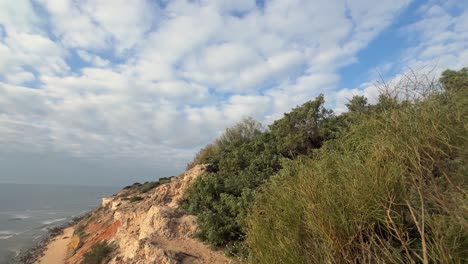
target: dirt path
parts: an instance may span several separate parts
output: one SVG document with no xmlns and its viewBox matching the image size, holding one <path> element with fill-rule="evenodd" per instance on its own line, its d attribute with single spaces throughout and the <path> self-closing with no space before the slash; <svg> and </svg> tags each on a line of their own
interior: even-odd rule
<svg viewBox="0 0 468 264">
<path fill-rule="evenodd" d="M 153 242 L 161 248 L 167 250 L 175 252 L 179 255 L 182 264 L 199 264 L 204 263 L 217 264 L 232 263 L 231 260 L 224 256 L 223 252 L 219 251 L 213 251 L 209 246 L 202 243 L 194 239 L 178 239 L 172 240 L 160 237 L 157 237 Z"/>
<path fill-rule="evenodd" d="M 73 226 L 65 229 L 63 234 L 58 236 L 51 241 L 44 252 L 44 256 L 41 257 L 36 264 L 64 264 L 67 256 L 68 245 L 69 245 L 74 230 Z"/>
</svg>

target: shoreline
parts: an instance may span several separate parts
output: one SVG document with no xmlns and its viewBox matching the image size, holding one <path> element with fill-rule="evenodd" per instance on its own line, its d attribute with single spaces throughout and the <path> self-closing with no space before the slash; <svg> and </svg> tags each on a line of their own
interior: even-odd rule
<svg viewBox="0 0 468 264">
<path fill-rule="evenodd" d="M 32 264 L 40 263 L 39 261 L 43 258 L 49 246 L 59 237 L 64 235 L 64 231 L 68 228 L 74 228 L 79 221 L 88 215 L 92 211 L 88 211 L 82 215 L 75 217 L 68 222 L 51 228 L 48 231 L 35 246 L 21 250 L 21 252 L 12 260 L 14 264 L 15 263 Z"/>
<path fill-rule="evenodd" d="M 35 262 L 37 264 L 61 264 L 65 263 L 67 256 L 69 245 L 72 239 L 73 233 L 74 235 L 75 225 L 63 229 L 62 233 L 55 237 L 48 242 L 41 255 Z"/>
</svg>

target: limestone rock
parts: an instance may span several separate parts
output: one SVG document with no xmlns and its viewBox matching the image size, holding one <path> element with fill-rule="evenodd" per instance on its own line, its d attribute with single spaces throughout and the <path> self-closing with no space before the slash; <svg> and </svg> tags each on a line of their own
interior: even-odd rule
<svg viewBox="0 0 468 264">
<path fill-rule="evenodd" d="M 169 264 L 178 263 L 231 263 L 222 252 L 210 250 L 210 247 L 193 238 L 193 235 L 197 232 L 196 217 L 191 215 L 187 215 L 178 207 L 191 183 L 210 168 L 206 165 L 199 165 L 186 172 L 181 176 L 172 178 L 171 182 L 159 186 L 145 193 L 134 193 L 138 188 L 127 188 L 112 196 L 103 198 L 102 205 L 76 225 L 81 227 L 82 233 L 79 239 L 81 247 L 75 249 L 75 253 L 69 258 L 67 263 L 80 263 L 86 251 L 99 242 L 105 240 L 115 248 L 113 252 L 109 263 L 165 263 Z M 128 197 L 140 196 L 143 200 L 132 202 Z"/>
</svg>

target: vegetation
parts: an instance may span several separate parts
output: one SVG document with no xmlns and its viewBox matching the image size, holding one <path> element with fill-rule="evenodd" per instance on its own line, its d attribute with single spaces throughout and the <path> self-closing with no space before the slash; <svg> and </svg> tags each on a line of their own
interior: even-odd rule
<svg viewBox="0 0 468 264">
<path fill-rule="evenodd" d="M 142 199 L 145 199 L 140 196 L 133 196 L 129 198 L 129 201 L 132 202 L 138 202 L 144 200 Z"/>
<path fill-rule="evenodd" d="M 160 185 L 160 183 L 158 182 L 147 182 L 139 186 L 139 191 L 142 193 L 146 193 L 153 189 L 154 188 Z"/>
<path fill-rule="evenodd" d="M 380 102 L 358 118 L 354 119 L 347 132 L 337 139 L 329 141 L 313 156 L 290 162 L 280 173 L 264 186 L 253 207 L 248 222 L 247 240 L 251 254 L 249 259 L 253 263 L 461 263 L 468 260 L 468 202 L 466 198 L 467 156 L 466 126 L 468 89 L 467 83 L 468 75 L 466 69 L 459 72 L 444 72 L 441 81 L 445 90 L 432 83 L 424 83 L 424 89 L 400 91 L 394 95 L 384 94 Z M 396 104 L 389 105 L 385 99 L 392 99 Z"/>
<path fill-rule="evenodd" d="M 108 243 L 104 241 L 105 242 L 100 242 L 93 245 L 89 251 L 84 255 L 84 259 L 83 263 L 90 264 L 100 264 L 105 263 L 105 259 L 106 261 L 113 250 L 113 249 Z"/>
<path fill-rule="evenodd" d="M 157 180 L 159 181 L 146 182 L 142 184 L 140 183 L 135 183 L 132 185 L 127 186 L 123 188 L 123 190 L 127 190 L 129 191 L 124 194 L 127 195 L 130 193 L 136 192 L 141 193 L 146 193 L 155 188 L 163 184 L 169 183 L 174 176 L 170 176 L 172 177 L 162 177 Z M 125 199 L 123 200 L 127 200 L 129 199 Z"/>
<path fill-rule="evenodd" d="M 200 151 L 189 166 L 202 163 L 210 163 L 214 171 L 200 178 L 190 187 L 184 206 L 189 212 L 198 215 L 198 223 L 200 227 L 199 237 L 215 247 L 227 245 L 232 255 L 243 251 L 238 242 L 243 240 L 246 226 L 245 221 L 249 208 L 253 201 L 256 189 L 282 168 L 282 159 L 291 158 L 303 154 L 308 154 L 314 149 L 320 147 L 323 141 L 331 137 L 334 131 L 328 127 L 336 120 L 331 111 L 324 108 L 324 99 L 322 95 L 314 100 L 294 109 L 282 119 L 271 125 L 267 131 L 256 121 L 249 118 L 229 129 L 217 140 Z"/>
<path fill-rule="evenodd" d="M 369 105 L 365 97 L 355 96 L 347 105 L 349 111 L 338 116 L 324 106 L 324 97 L 320 96 L 294 109 L 265 129 L 256 121 L 248 119 L 229 129 L 217 140 L 200 151 L 189 167 L 203 163 L 211 163 L 213 170 L 196 180 L 189 190 L 183 206 L 189 212 L 197 215 L 200 229 L 199 238 L 216 247 L 224 246 L 228 255 L 243 256 L 253 263 L 461 263 L 468 260 L 468 203 L 466 197 L 467 161 L 466 126 L 468 91 L 468 70 L 445 71 L 439 82 L 423 79 L 405 78 L 398 89 L 387 89 L 381 93 L 377 104 Z"/>
</svg>

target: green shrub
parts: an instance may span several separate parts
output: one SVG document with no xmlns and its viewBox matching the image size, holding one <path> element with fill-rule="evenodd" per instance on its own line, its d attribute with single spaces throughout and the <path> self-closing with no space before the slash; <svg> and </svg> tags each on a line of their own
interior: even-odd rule
<svg viewBox="0 0 468 264">
<path fill-rule="evenodd" d="M 468 153 L 466 120 L 468 113 L 466 101 L 468 89 L 455 89 L 453 85 L 444 92 L 435 84 L 430 83 L 422 87 L 420 82 L 415 82 L 422 90 L 416 89 L 409 92 L 382 96 L 378 104 L 370 108 L 370 114 L 354 116 L 348 130 L 338 138 L 327 142 L 311 157 L 293 161 L 262 187 L 248 218 L 247 240 L 251 263 L 450 263 L 465 263 L 468 259 L 468 238 L 467 161 Z"/>
<path fill-rule="evenodd" d="M 333 130 L 329 126 L 333 120 L 336 129 L 339 125 L 332 113 L 323 107 L 324 103 L 323 96 L 319 96 L 314 100 L 306 103 L 294 109 L 272 125 L 269 131 L 265 131 L 258 122 L 251 119 L 245 120 L 231 128 L 227 129 L 225 133 L 211 145 L 207 146 L 196 158 L 193 163 L 210 162 L 214 171 L 198 178 L 188 191 L 183 207 L 189 212 L 198 215 L 197 219 L 200 230 L 198 237 L 215 247 L 235 244 L 236 252 L 242 252 L 238 242 L 244 239 L 246 224 L 245 220 L 249 209 L 254 200 L 256 189 L 279 170 L 283 159 L 292 158 L 302 154 L 309 154 L 315 149 L 321 146 L 324 140 L 331 138 Z"/>
<path fill-rule="evenodd" d="M 106 261 L 113 250 L 111 246 L 106 243 L 108 242 L 101 242 L 92 246 L 90 250 L 84 255 L 84 259 L 83 263 L 88 264 L 100 264 L 105 263 L 105 259 Z"/>
<path fill-rule="evenodd" d="M 136 185 L 138 188 L 137 190 L 141 193 L 146 193 L 155 188 L 163 184 L 170 183 L 172 176 L 170 177 L 162 177 L 157 180 L 159 181 L 148 182 L 148 181 L 142 184 Z"/>
<path fill-rule="evenodd" d="M 155 188 L 159 186 L 161 184 L 158 182 L 145 182 L 145 183 L 139 186 L 139 191 L 142 193 L 146 193 Z"/>
<path fill-rule="evenodd" d="M 161 184 L 166 184 L 171 182 L 171 178 L 163 177 L 159 179 L 158 182 L 161 186 Z"/>
<path fill-rule="evenodd" d="M 145 198 L 143 198 L 140 196 L 131 196 L 133 197 L 129 198 L 129 201 L 133 203 L 134 202 L 138 202 L 144 199 Z"/>
</svg>

